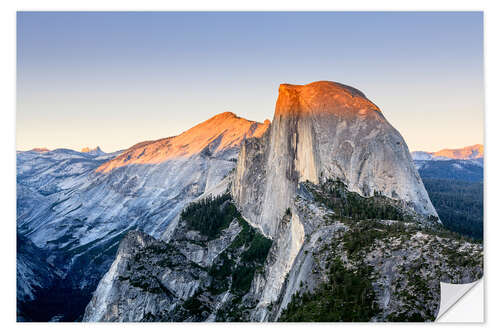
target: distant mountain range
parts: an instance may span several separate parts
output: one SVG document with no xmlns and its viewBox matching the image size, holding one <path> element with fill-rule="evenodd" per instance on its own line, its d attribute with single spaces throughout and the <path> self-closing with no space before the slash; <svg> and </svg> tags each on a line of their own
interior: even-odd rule
<svg viewBox="0 0 500 333">
<path fill-rule="evenodd" d="M 105 154 L 98 145 L 97 147 L 93 148 L 86 147 L 81 150 L 81 152 L 96 156 L 98 156 L 105 155 Z"/>
<path fill-rule="evenodd" d="M 482 158 L 484 157 L 484 146 L 481 144 L 475 144 L 477 145 L 467 146 L 462 148 L 452 149 L 444 149 L 434 152 L 416 151 L 412 152 L 412 156 L 414 160 L 446 160 L 455 159 L 468 160 Z"/>
<path fill-rule="evenodd" d="M 482 239 L 483 235 L 483 181 L 484 147 L 480 144 L 455 149 L 443 149 L 434 153 L 417 151 L 412 153 L 415 165 L 425 185 L 427 191 L 444 225 L 449 229 L 464 235 L 477 239 Z"/>
<path fill-rule="evenodd" d="M 94 156 L 98 156 L 107 155 L 98 145 L 94 148 L 86 147 L 82 148 L 80 152 Z M 27 152 L 31 152 L 44 153 L 51 152 L 51 150 L 45 147 L 37 147 L 32 149 L 27 151 Z M 116 155 L 116 153 L 121 152 L 123 151 L 117 151 L 119 152 L 110 153 Z M 57 148 L 59 149 L 54 149 L 56 150 L 65 149 L 63 148 Z M 18 150 L 18 152 L 23 152 L 25 151 Z M 66 149 L 69 150 L 74 151 L 71 149 Z"/>
<path fill-rule="evenodd" d="M 443 149 L 437 152 L 429 152 L 415 151 L 411 153 L 416 167 L 422 178 L 427 178 L 448 179 L 472 182 L 483 182 L 484 147 L 480 144 L 456 149 Z"/>
</svg>

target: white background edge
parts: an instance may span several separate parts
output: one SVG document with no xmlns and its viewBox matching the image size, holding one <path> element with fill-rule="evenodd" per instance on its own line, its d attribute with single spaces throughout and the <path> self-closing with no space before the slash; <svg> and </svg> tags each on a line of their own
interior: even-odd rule
<svg viewBox="0 0 500 333">
<path fill-rule="evenodd" d="M 498 281 L 498 268 L 490 258 L 495 258 L 498 251 L 499 230 L 496 189 L 500 188 L 500 182 L 498 145 L 500 141 L 499 66 L 500 52 L 499 47 L 500 17 L 498 1 L 454 1 L 422 0 L 418 2 L 409 2 L 382 0 L 374 2 L 369 0 L 359 1 L 272 1 L 255 0 L 247 3 L 224 0 L 171 2 L 167 1 L 132 1 L 128 0 L 114 1 L 79 0 L 70 2 L 61 0 L 29 1 L 7 1 L 1 2 L 0 21 L 0 40 L 4 47 L 0 53 L 0 77 L 1 129 L 2 163 L 0 163 L 2 180 L 0 204 L 3 227 L 0 244 L 3 261 L 2 271 L 0 275 L 2 292 L 0 312 L 2 327 L 6 332 L 15 331 L 62 332 L 75 331 L 106 331 L 135 332 L 140 329 L 150 331 L 171 331 L 216 332 L 237 330 L 242 332 L 286 330 L 291 331 L 318 330 L 330 331 L 334 329 L 364 332 L 368 329 L 372 332 L 404 331 L 415 332 L 424 330 L 449 330 L 454 332 L 499 329 L 499 311 L 497 301 L 493 295 L 500 295 L 498 283 L 488 283 L 488 281 Z M 260 325 L 256 324 L 215 324 L 211 325 L 159 324 L 143 325 L 129 324 L 20 324 L 15 322 L 15 120 L 15 15 L 16 10 L 336 10 L 340 11 L 345 10 L 447 10 L 485 10 L 485 91 L 486 95 L 485 132 L 485 251 L 486 301 L 485 324 L 329 324 Z M 476 307 L 482 305 L 477 297 L 471 294 L 471 299 L 464 299 L 468 311 L 472 311 Z"/>
</svg>

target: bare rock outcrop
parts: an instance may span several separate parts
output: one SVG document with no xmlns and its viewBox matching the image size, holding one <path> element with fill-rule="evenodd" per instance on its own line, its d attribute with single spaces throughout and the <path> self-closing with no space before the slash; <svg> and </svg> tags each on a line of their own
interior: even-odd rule
<svg viewBox="0 0 500 333">
<path fill-rule="evenodd" d="M 329 179 L 338 179 L 347 185 L 348 190 L 367 197 L 377 194 L 401 201 L 407 208 L 424 221 L 438 220 L 437 215 L 413 162 L 407 146 L 399 132 L 390 125 L 376 105 L 357 89 L 333 82 L 321 81 L 305 85 L 281 84 L 274 117 L 270 128 L 262 137 L 247 140 L 240 150 L 235 176 L 231 190 L 236 203 L 247 220 L 283 246 L 276 249 L 276 259 L 267 270 L 266 284 L 261 287 L 265 295 L 261 300 L 261 308 L 277 300 L 279 290 L 304 240 L 304 222 L 300 220 L 294 203 L 299 183 L 308 181 L 314 184 L 322 183 Z M 285 213 L 289 208 L 296 227 L 284 229 L 278 228 Z M 262 314 L 256 314 L 255 320 L 263 319 Z"/>
<path fill-rule="evenodd" d="M 298 183 L 306 180 L 316 183 L 329 179 L 339 179 L 348 185 L 348 189 L 365 196 L 373 196 L 376 192 L 388 197 L 405 201 L 415 212 L 424 216 L 437 216 L 419 175 L 414 166 L 407 145 L 399 132 L 390 125 L 377 106 L 370 101 L 359 90 L 334 82 L 320 81 L 305 85 L 296 85 L 284 84 L 280 85 L 275 114 L 269 133 L 259 140 L 249 140 L 240 151 L 235 180 L 232 189 L 235 199 L 241 207 L 244 215 L 256 224 L 261 225 L 265 233 L 272 237 L 276 233 L 278 222 L 286 209 L 292 205 Z M 264 194 L 257 197 L 256 193 Z"/>
</svg>

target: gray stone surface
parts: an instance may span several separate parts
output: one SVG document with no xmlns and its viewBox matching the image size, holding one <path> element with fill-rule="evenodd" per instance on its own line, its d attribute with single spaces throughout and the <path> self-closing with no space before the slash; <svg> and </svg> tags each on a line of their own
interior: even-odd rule
<svg viewBox="0 0 500 333">
<path fill-rule="evenodd" d="M 255 228 L 274 241 L 263 268 L 253 276 L 250 292 L 237 299 L 228 291 L 207 302 L 211 308 L 203 320 L 214 321 L 219 310 L 225 313 L 243 309 L 241 320 L 260 321 L 276 321 L 291 300 L 293 295 L 313 290 L 328 279 L 328 264 L 333 256 L 340 258 L 348 270 L 367 265 L 374 268 L 373 285 L 377 302 L 383 311 L 375 320 L 388 320 L 409 306 L 413 306 L 417 314 L 431 318 L 439 301 L 439 280 L 469 282 L 482 276 L 482 246 L 452 237 L 440 237 L 434 230 L 440 227 L 439 220 L 428 218 L 437 215 L 411 159 L 408 149 L 401 135 L 387 122 L 379 109 L 358 90 L 336 83 L 322 81 L 303 86 L 281 85 L 274 119 L 269 130 L 260 138 L 248 138 L 241 148 L 235 171 L 215 188 L 219 194 L 229 187 L 235 203 L 246 220 Z M 383 237 L 368 248 L 361 251 L 361 259 L 351 258 L 345 248 L 344 236 L 363 221 L 352 221 L 348 224 L 332 218 L 334 211 L 315 200 L 311 188 L 321 194 L 320 185 L 329 179 L 338 179 L 347 185 L 347 190 L 368 197 L 377 195 L 387 201 L 391 198 L 413 221 L 407 224 L 408 230 L 391 238 Z M 145 320 L 145 310 L 166 313 L 162 318 L 168 320 L 190 321 L 194 318 L 187 315 L 173 316 L 172 301 L 160 300 L 146 293 L 132 294 L 131 287 L 116 288 L 113 298 L 106 296 L 108 282 L 104 278 L 86 310 L 86 320 Z M 222 236 L 209 242 L 198 239 L 196 233 L 186 230 L 183 221 L 177 217 L 163 234 L 162 238 L 172 244 L 187 261 L 206 267 L 216 259 L 236 231 L 231 225 Z M 192 280 L 177 272 L 166 269 L 162 284 L 180 300 L 194 294 L 197 287 L 205 298 L 203 273 L 191 271 Z M 419 293 L 414 277 L 425 279 L 430 287 Z M 397 285 L 405 286 L 407 294 L 400 294 Z M 117 257 L 111 271 L 125 259 Z M 396 222 L 383 220 L 379 226 L 389 225 Z M 183 236 L 191 239 L 188 245 L 182 242 Z M 117 311 L 124 303 L 131 308 Z M 137 308 L 142 309 L 142 317 L 135 314 Z M 115 276 L 108 279 L 116 283 L 120 280 Z M 158 276 L 151 267 L 149 276 Z M 413 266 L 417 258 L 420 266 Z M 406 274 L 410 268 L 414 276 Z"/>
<path fill-rule="evenodd" d="M 275 114 L 270 128 L 263 137 L 249 140 L 241 147 L 232 188 L 232 193 L 238 206 L 249 222 L 260 227 L 265 234 L 282 243 L 278 251 L 276 264 L 281 266 L 270 270 L 265 289 L 265 303 L 276 300 L 278 290 L 284 279 L 301 246 L 303 235 L 303 221 L 297 218 L 294 200 L 300 182 L 309 181 L 316 184 L 329 179 L 340 179 L 353 191 L 365 196 L 372 196 L 377 192 L 385 196 L 406 202 L 408 207 L 425 218 L 429 215 L 437 215 L 413 162 L 405 142 L 399 132 L 390 125 L 377 106 L 370 101 L 358 90 L 333 82 L 321 81 L 302 86 L 284 84 L 280 85 Z M 292 208 L 294 227 L 285 231 L 279 230 L 279 224 L 287 208 Z"/>
</svg>

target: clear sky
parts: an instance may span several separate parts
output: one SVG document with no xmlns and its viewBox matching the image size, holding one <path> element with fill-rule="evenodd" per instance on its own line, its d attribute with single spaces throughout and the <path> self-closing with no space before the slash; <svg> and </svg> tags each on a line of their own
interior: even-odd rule
<svg viewBox="0 0 500 333">
<path fill-rule="evenodd" d="M 17 18 L 17 149 L 26 150 L 35 147 L 80 149 L 85 146 L 100 146 L 105 152 L 123 149 L 141 141 L 175 135 L 218 113 L 229 111 L 252 120 L 272 119 L 279 83 L 303 84 L 320 80 L 337 81 L 357 88 L 380 107 L 386 117 L 402 134 L 411 150 L 436 150 L 483 143 L 483 13 L 412 12 L 254 13 L 112 13 L 19 12 Z"/>
</svg>

